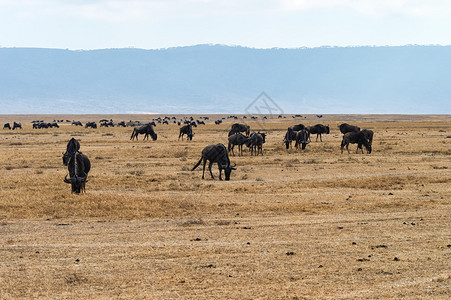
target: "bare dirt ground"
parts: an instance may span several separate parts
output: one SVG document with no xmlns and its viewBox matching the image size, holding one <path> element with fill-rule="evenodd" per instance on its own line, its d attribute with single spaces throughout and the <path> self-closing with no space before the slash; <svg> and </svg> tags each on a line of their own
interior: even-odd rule
<svg viewBox="0 0 451 300">
<path fill-rule="evenodd" d="M 59 129 L 32 129 L 30 121 L 61 119 L 95 121 L 102 119 L 149 121 L 154 115 L 13 116 L 0 114 L 0 123 L 22 121 L 23 130 L 0 132 L 0 299 L 368 299 L 449 299 L 451 292 L 451 116 L 359 115 L 327 115 L 320 119 L 314 117 L 259 120 L 251 122 L 242 119 L 255 130 L 265 130 L 268 134 L 263 156 L 230 156 L 237 167 L 229 181 L 219 181 L 214 167 L 215 180 L 201 178 L 201 168 L 191 171 L 204 147 L 210 144 L 227 142 L 227 132 L 234 120 L 216 126 L 213 121 L 223 116 L 211 116 L 207 125 L 194 128 L 194 141 L 177 141 L 179 125 L 157 125 L 158 141 L 130 141 L 131 128 L 110 128 L 86 129 L 63 123 Z M 81 151 L 89 156 L 92 165 L 86 194 L 74 195 L 63 181 L 67 168 L 63 166 L 61 157 L 71 136 L 80 140 Z M 305 151 L 285 150 L 282 141 L 287 127 L 299 123 L 310 125 L 321 123 L 331 125 L 331 133 L 323 136 L 323 142 L 312 140 Z M 341 135 L 336 126 L 343 122 L 374 130 L 373 154 L 355 154 L 356 144 L 350 147 L 351 153 L 340 154 Z"/>
</svg>

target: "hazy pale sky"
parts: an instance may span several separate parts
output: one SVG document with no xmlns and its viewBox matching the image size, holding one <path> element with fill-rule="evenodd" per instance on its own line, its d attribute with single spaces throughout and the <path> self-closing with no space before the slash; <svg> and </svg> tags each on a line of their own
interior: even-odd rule
<svg viewBox="0 0 451 300">
<path fill-rule="evenodd" d="M 237 45 L 260 48 L 281 47 L 286 48 L 329 46 L 432 44 L 451 45 L 451 0 L 445 0 L 0 0 L 0 47 L 31 47 L 85 49 L 118 48 L 132 47 L 149 49 L 200 44 L 214 44 Z"/>
</svg>

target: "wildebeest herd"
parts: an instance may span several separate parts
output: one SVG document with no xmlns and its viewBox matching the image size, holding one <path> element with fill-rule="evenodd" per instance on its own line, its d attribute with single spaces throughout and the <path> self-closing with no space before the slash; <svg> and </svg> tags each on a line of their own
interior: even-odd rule
<svg viewBox="0 0 451 300">
<path fill-rule="evenodd" d="M 236 164 L 231 164 L 229 154 L 235 156 L 234 146 L 238 146 L 238 155 L 243 156 L 243 145 L 248 148 L 251 156 L 263 155 L 263 145 L 266 140 L 266 132 L 251 132 L 249 124 L 233 123 L 228 134 L 228 148 L 221 143 L 207 146 L 203 149 L 200 160 L 191 170 L 195 170 L 203 161 L 203 171 L 202 180 L 204 176 L 206 163 L 210 162 L 208 166 L 211 177 L 214 178 L 211 168 L 214 163 L 218 163 L 219 173 L 219 179 L 222 180 L 222 169 L 225 174 L 225 180 L 230 180 L 231 171 L 236 169 Z M 144 134 L 143 140 L 149 140 L 149 135 L 155 142 L 158 136 L 154 129 L 157 123 L 165 124 L 170 121 L 180 125 L 178 139 L 187 136 L 187 141 L 191 141 L 194 135 L 193 128 L 203 124 L 210 118 L 206 117 L 196 120 L 192 117 L 185 117 L 179 121 L 174 117 L 160 117 L 148 123 L 142 123 L 138 121 L 120 122 L 115 122 L 106 119 L 100 120 L 100 127 L 129 126 L 134 127 L 131 135 L 130 140 L 138 139 L 138 135 Z M 67 145 L 66 151 L 63 155 L 63 164 L 68 167 L 68 172 L 63 181 L 71 184 L 72 193 L 84 192 L 88 174 L 91 168 L 88 156 L 79 151 L 81 145 L 76 139 L 72 138 Z M 304 150 L 311 141 L 311 135 L 316 133 L 316 141 L 322 141 L 322 134 L 330 134 L 330 129 L 328 125 L 318 124 L 311 126 L 306 126 L 302 124 L 297 124 L 287 128 L 283 141 L 287 150 L 291 149 L 293 140 L 297 150 Z M 372 152 L 373 131 L 368 129 L 361 130 L 356 126 L 344 123 L 337 126 L 343 135 L 341 146 L 341 154 L 345 147 L 349 154 L 349 144 L 357 144 L 356 154 L 365 147 L 367 155 Z M 33 129 L 60 127 L 57 122 L 47 123 L 43 121 L 33 121 Z M 9 123 L 4 124 L 3 129 L 13 129 L 22 128 L 21 123 L 14 122 L 12 128 Z M 96 122 L 85 122 L 85 128 L 97 128 Z M 66 122 L 76 126 L 84 126 L 80 121 L 72 121 L 66 120 Z M 221 124 L 224 118 L 215 121 L 215 124 Z M 237 119 L 236 115 L 228 118 Z M 62 123 L 64 120 L 57 120 Z"/>
</svg>

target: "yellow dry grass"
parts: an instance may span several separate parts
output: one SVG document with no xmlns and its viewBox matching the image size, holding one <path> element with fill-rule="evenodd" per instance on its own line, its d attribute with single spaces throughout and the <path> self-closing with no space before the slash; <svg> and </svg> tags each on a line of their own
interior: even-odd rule
<svg viewBox="0 0 451 300">
<path fill-rule="evenodd" d="M 0 299 L 7 299 L 308 299 L 421 299 L 448 299 L 451 292 L 451 191 L 451 116 L 355 115 L 327 115 L 321 121 L 310 115 L 305 119 L 270 119 L 263 122 L 246 122 L 254 129 L 265 129 L 268 133 L 263 156 L 251 157 L 247 151 L 242 157 L 230 157 L 238 166 L 228 182 L 201 178 L 201 168 L 190 172 L 205 145 L 227 141 L 227 132 L 234 121 L 227 120 L 219 126 L 211 122 L 194 129 L 194 141 L 177 141 L 179 125 L 157 125 L 158 141 L 130 141 L 131 128 L 110 128 L 88 129 L 66 125 L 58 129 L 32 130 L 30 120 L 76 119 L 83 121 L 103 119 L 147 121 L 153 117 L 145 115 L 15 116 L 1 115 L 0 124 L 20 120 L 25 129 L 17 131 L 1 130 L 0 138 Z M 72 136 L 81 142 L 81 151 L 89 156 L 92 165 L 86 194 L 73 195 L 63 179 L 68 170 L 62 164 L 61 154 Z M 323 136 L 323 142 L 312 140 L 305 151 L 285 150 L 282 140 L 287 127 L 299 123 L 313 125 L 321 122 L 331 126 L 331 134 Z M 374 130 L 373 154 L 369 155 L 355 154 L 356 145 L 350 146 L 351 154 L 340 154 L 341 135 L 336 127 L 343 121 Z M 215 165 L 213 172 L 217 178 L 218 171 Z M 222 116 L 209 116 L 213 120 Z"/>
</svg>

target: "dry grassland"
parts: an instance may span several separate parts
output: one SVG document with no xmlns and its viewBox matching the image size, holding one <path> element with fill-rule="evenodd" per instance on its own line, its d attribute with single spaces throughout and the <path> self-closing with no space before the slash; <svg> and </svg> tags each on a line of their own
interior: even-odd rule
<svg viewBox="0 0 451 300">
<path fill-rule="evenodd" d="M 378 299 L 449 299 L 451 292 L 451 116 L 329 115 L 320 120 L 310 116 L 306 119 L 270 119 L 263 123 L 249 122 L 251 129 L 265 128 L 268 133 L 263 156 L 251 157 L 247 151 L 243 157 L 230 157 L 238 166 L 228 182 L 201 178 L 201 168 L 191 171 L 205 145 L 227 141 L 227 132 L 233 121 L 227 121 L 218 126 L 212 123 L 194 129 L 195 135 L 192 142 L 178 142 L 178 125 L 158 125 L 155 129 L 158 134 L 158 141 L 130 141 L 131 128 L 110 128 L 88 129 L 66 125 L 58 129 L 31 130 L 31 120 L 75 119 L 97 121 L 104 117 L 116 120 L 148 120 L 154 116 L 2 116 L 0 122 L 21 121 L 25 129 L 16 131 L 2 130 L 0 134 L 0 299 Z M 81 151 L 89 156 L 92 164 L 86 195 L 74 195 L 63 181 L 67 170 L 62 164 L 61 154 L 72 136 L 81 142 Z M 287 127 L 299 123 L 313 125 L 320 122 L 331 125 L 331 134 L 323 136 L 323 142 L 315 142 L 315 136 L 304 152 L 285 151 L 282 139 Z M 356 145 L 350 146 L 351 154 L 340 154 L 341 135 L 336 127 L 343 121 L 374 130 L 373 154 L 355 154 Z"/>
</svg>

